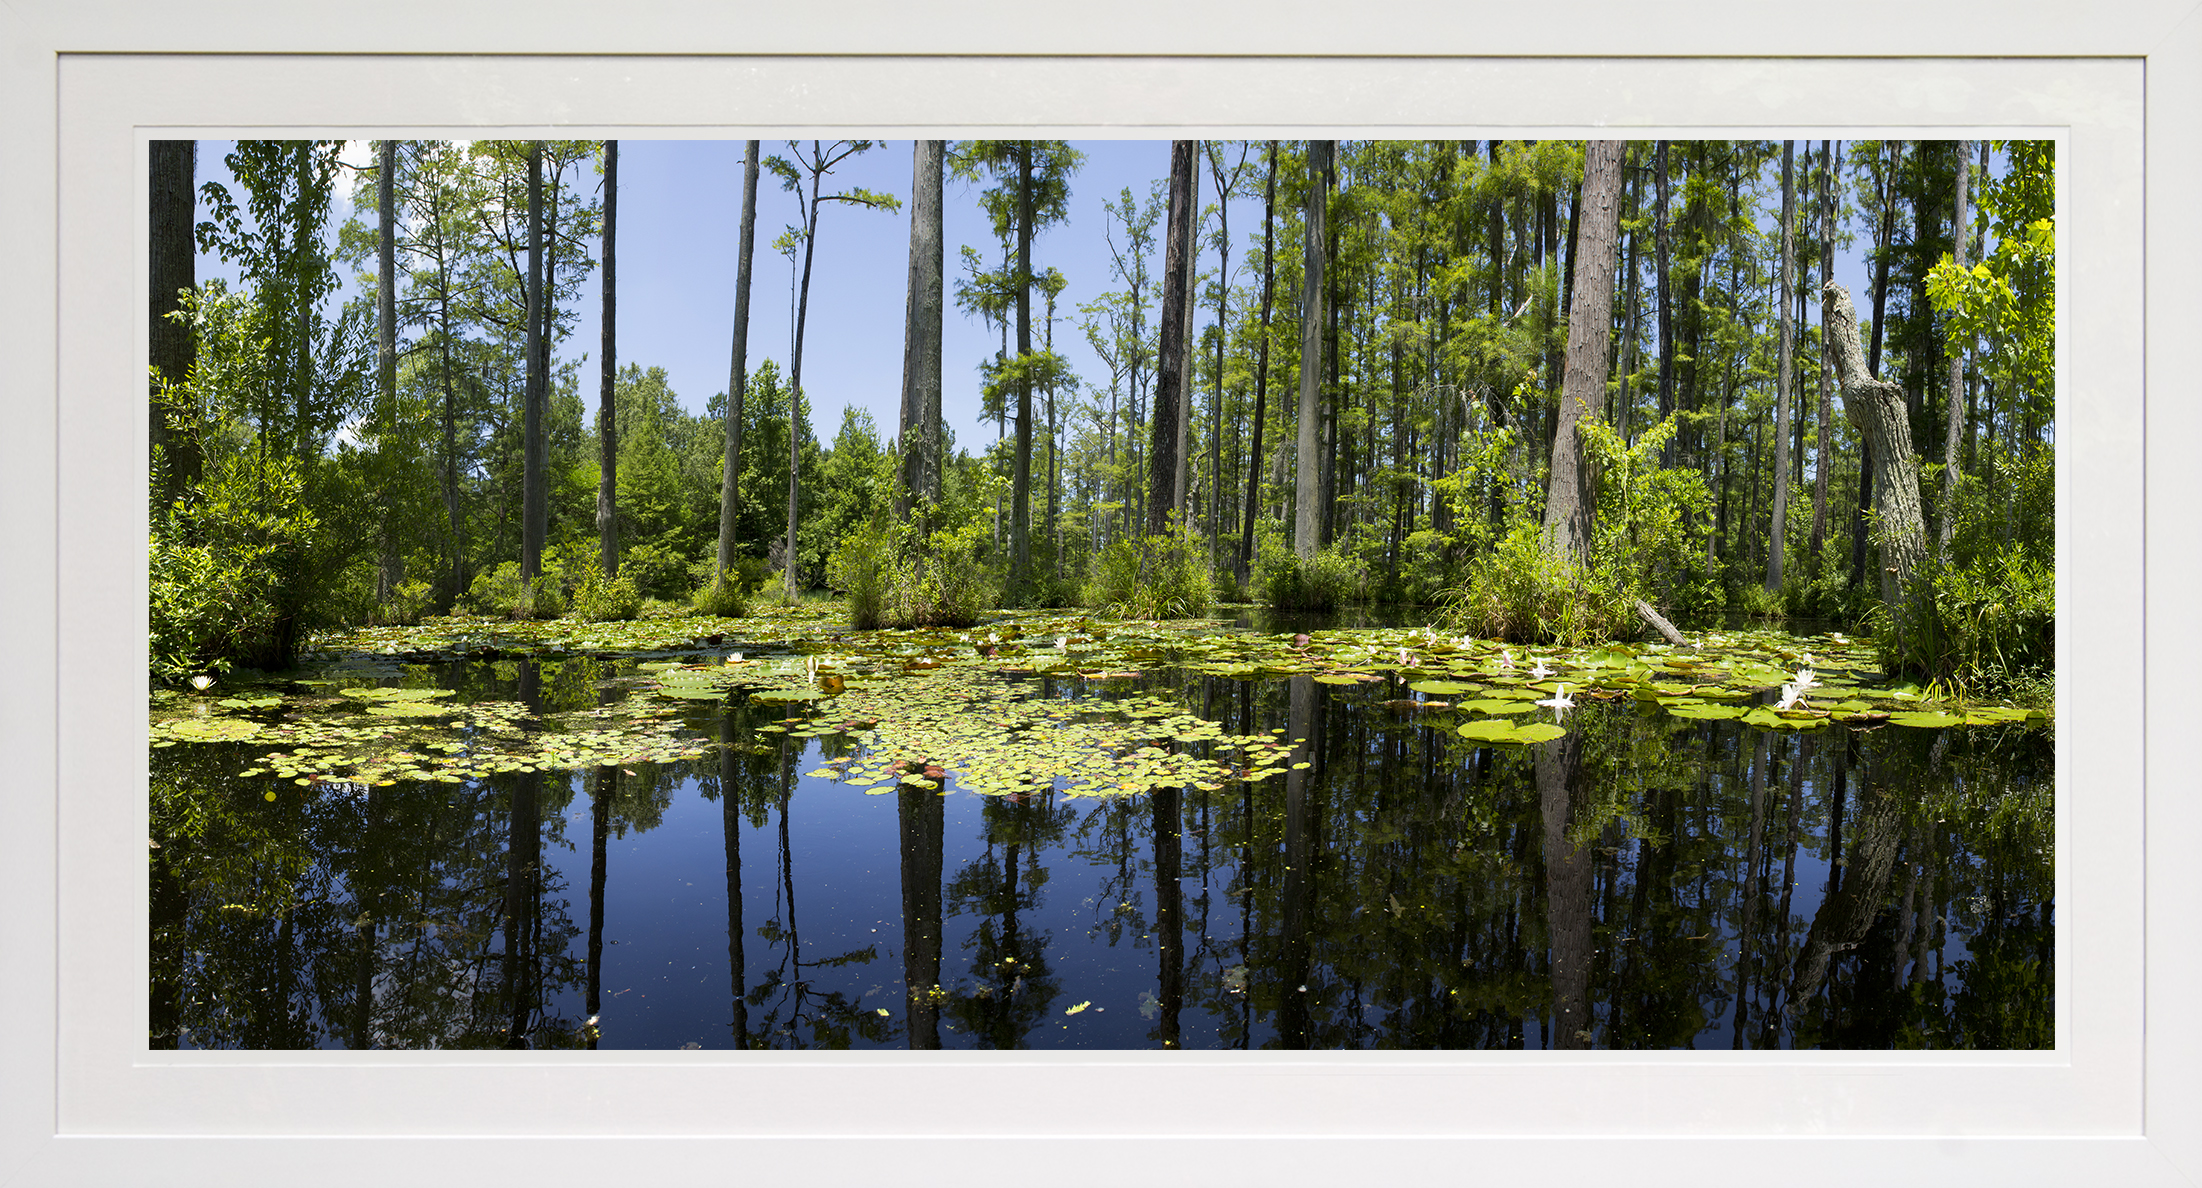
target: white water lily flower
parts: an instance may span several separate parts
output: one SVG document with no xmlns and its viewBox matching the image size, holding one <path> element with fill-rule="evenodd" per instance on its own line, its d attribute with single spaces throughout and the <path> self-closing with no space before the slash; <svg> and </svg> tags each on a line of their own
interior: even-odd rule
<svg viewBox="0 0 2202 1188">
<path fill-rule="evenodd" d="M 1067 651 L 1070 642 L 1067 636 L 1059 636 L 1056 641 L 1056 645 L 1059 650 Z"/>
<path fill-rule="evenodd" d="M 208 675 L 202 674 L 193 677 L 191 683 L 196 690 L 203 691 L 213 685 L 214 679 Z"/>
<path fill-rule="evenodd" d="M 1777 705 L 1777 709 L 1786 710 L 1794 708 L 1803 700 L 1803 690 L 1795 683 L 1785 683 L 1782 687 L 1782 695 Z"/>
<path fill-rule="evenodd" d="M 1511 672 L 1514 667 L 1513 657 L 1510 649 L 1502 651 L 1500 659 L 1500 667 L 1502 671 Z"/>
<path fill-rule="evenodd" d="M 1534 704 L 1554 708 L 1556 722 L 1563 720 L 1565 710 L 1575 707 L 1575 702 L 1567 696 L 1567 686 L 1563 683 L 1558 686 L 1558 691 L 1553 698 L 1539 700 Z"/>
<path fill-rule="evenodd" d="M 1809 666 L 1810 656 L 1806 655 L 1807 666 L 1799 669 L 1795 675 L 1794 684 L 1800 694 L 1805 691 L 1818 686 L 1815 671 Z"/>
<path fill-rule="evenodd" d="M 1542 659 L 1538 657 L 1532 670 L 1533 678 L 1541 681 L 1555 670 L 1548 669 Z"/>
<path fill-rule="evenodd" d="M 1398 654 L 1400 667 L 1411 667 L 1414 663 L 1413 658 L 1407 649 L 1401 647 Z"/>
</svg>

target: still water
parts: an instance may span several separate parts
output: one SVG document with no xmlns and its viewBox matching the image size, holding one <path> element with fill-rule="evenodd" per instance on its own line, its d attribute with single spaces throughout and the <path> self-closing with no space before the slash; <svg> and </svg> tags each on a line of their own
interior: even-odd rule
<svg viewBox="0 0 2202 1188">
<path fill-rule="evenodd" d="M 1240 735 L 1282 730 L 1294 763 L 1274 779 L 1110 797 L 1075 796 L 1063 785 L 1013 797 L 898 786 L 872 794 L 830 777 L 851 739 L 775 732 L 787 708 L 733 699 L 683 704 L 680 727 L 720 745 L 702 758 L 299 790 L 241 774 L 266 745 L 208 741 L 153 751 L 151 1038 L 154 1048 L 846 1048 L 1291 1049 L 2048 1047 L 2053 1043 L 2052 738 L 2025 725 L 1766 731 L 1731 720 L 1685 721 L 1626 699 L 1574 709 L 1565 738 L 1529 745 L 1480 745 L 1401 703 L 1399 688 L 1155 671 L 1141 685 Z M 512 699 L 547 711 L 622 699 L 619 664 L 572 660 L 438 665 L 432 679 L 464 697 Z M 1040 698 L 1105 701 L 1129 686 L 1071 678 L 1034 681 Z"/>
</svg>

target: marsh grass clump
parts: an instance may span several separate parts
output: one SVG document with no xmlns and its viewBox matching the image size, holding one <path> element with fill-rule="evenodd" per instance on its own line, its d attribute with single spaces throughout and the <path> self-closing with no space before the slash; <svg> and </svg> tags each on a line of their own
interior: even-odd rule
<svg viewBox="0 0 2202 1188">
<path fill-rule="evenodd" d="M 1161 620 L 1204 616 L 1215 601 L 1215 589 L 1204 542 L 1181 534 L 1119 540 L 1106 547 L 1092 562 L 1086 597 L 1088 605 L 1119 618 Z"/>
<path fill-rule="evenodd" d="M 578 578 L 571 602 L 571 612 L 575 618 L 590 622 L 623 621 L 635 619 L 642 606 L 642 596 L 623 565 L 619 575 L 606 577 L 596 558 L 590 557 L 579 566 Z"/>
<path fill-rule="evenodd" d="M 690 600 L 695 611 L 708 616 L 738 618 L 748 615 L 750 587 L 737 573 L 721 572 L 694 591 Z"/>
<path fill-rule="evenodd" d="M 867 630 L 882 627 L 970 626 L 978 622 L 999 600 L 1002 576 L 985 554 L 989 540 L 986 524 L 976 520 L 930 533 L 919 546 L 917 527 L 892 521 L 883 509 L 842 537 L 827 561 L 827 584 L 844 597 L 853 627 Z"/>
<path fill-rule="evenodd" d="M 1334 548 L 1322 549 L 1303 561 L 1277 536 L 1264 536 L 1253 568 L 1252 587 L 1258 601 L 1272 608 L 1294 610 L 1328 610 L 1362 600 L 1367 582 L 1366 568 L 1359 561 Z"/>
<path fill-rule="evenodd" d="M 1635 635 L 1638 627 L 1631 594 L 1606 573 L 1546 554 L 1538 526 L 1525 524 L 1511 531 L 1488 558 L 1473 570 L 1447 613 L 1451 623 L 1475 635 L 1521 643 L 1556 643 L 1569 647 Z"/>
</svg>

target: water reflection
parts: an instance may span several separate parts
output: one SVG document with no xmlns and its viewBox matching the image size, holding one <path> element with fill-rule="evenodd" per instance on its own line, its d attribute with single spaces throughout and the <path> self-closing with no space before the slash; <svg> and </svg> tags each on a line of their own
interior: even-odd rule
<svg viewBox="0 0 2202 1188">
<path fill-rule="evenodd" d="M 1473 747 L 1438 716 L 1385 707 L 1402 689 L 1161 675 L 1173 691 L 1236 734 L 1282 730 L 1295 749 L 1282 779 L 1096 800 L 1043 789 L 998 799 L 906 787 L 875 796 L 802 774 L 850 744 L 761 731 L 780 711 L 706 707 L 691 722 L 724 746 L 706 760 L 359 788 L 236 778 L 253 749 L 241 743 L 181 746 L 153 752 L 150 1045 L 215 1047 L 1517 1048 L 2034 1047 L 2052 1042 L 2051 743 L 2040 730 L 1759 732 L 1726 721 L 1682 722 L 1622 701 L 1573 710 L 1567 737 L 1528 748 Z M 597 702 L 605 670 L 571 661 L 467 666 L 444 680 L 545 711 Z"/>
</svg>

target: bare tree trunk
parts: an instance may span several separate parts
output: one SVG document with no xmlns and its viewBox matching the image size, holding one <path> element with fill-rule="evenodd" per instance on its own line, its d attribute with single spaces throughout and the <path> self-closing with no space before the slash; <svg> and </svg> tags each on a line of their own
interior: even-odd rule
<svg viewBox="0 0 2202 1188">
<path fill-rule="evenodd" d="M 804 238 L 804 255 L 791 356 L 790 406 L 789 415 L 790 441 L 785 549 L 783 560 L 783 587 L 785 600 L 793 604 L 799 596 L 799 558 L 797 537 L 799 493 L 799 474 L 803 397 L 801 383 L 805 323 L 807 319 L 807 295 L 814 255 L 822 174 L 814 170 L 811 175 L 812 191 L 808 205 Z M 813 141 L 813 152 L 818 153 L 818 143 Z"/>
<path fill-rule="evenodd" d="M 1674 337 L 1670 298 L 1670 232 L 1668 224 L 1669 185 L 1668 170 L 1668 141 L 1658 141 L 1654 157 L 1655 183 L 1655 210 L 1654 214 L 1656 297 L 1660 360 L 1658 384 L 1658 414 L 1662 420 L 1674 411 Z M 1674 447 L 1672 440 L 1663 452 L 1666 462 L 1671 465 Z"/>
<path fill-rule="evenodd" d="M 1825 541 L 1825 529 L 1833 444 L 1832 394 L 1833 354 L 1823 322 L 1820 351 L 1818 414 L 1818 443 L 1815 453 L 1814 513 L 1809 546 L 1809 563 L 1818 567 Z M 1822 140 L 1820 206 L 1821 273 L 1823 280 L 1832 278 L 1834 228 L 1833 223 L 1835 174 L 1831 140 Z"/>
<path fill-rule="evenodd" d="M 1241 587 L 1249 582 L 1258 509 L 1257 505 L 1263 458 L 1263 435 L 1266 417 L 1266 393 L 1274 280 L 1274 226 L 1277 143 L 1270 140 L 1268 147 L 1268 171 L 1265 183 L 1264 250 L 1262 303 L 1255 375 L 1256 395 L 1251 446 L 1248 455 L 1247 491 L 1238 568 Z"/>
<path fill-rule="evenodd" d="M 1779 295 L 1780 315 L 1778 377 L 1774 446 L 1775 458 L 1765 590 L 1778 594 L 1782 587 L 1786 534 L 1786 510 L 1790 469 L 1787 458 L 1790 429 L 1790 405 L 1793 374 L 1793 339 L 1792 302 L 1795 261 L 1795 215 L 1794 140 L 1783 141 L 1782 176 L 1782 220 Z"/>
<path fill-rule="evenodd" d="M 909 521 L 914 503 L 929 506 L 938 499 L 941 375 L 944 287 L 943 186 L 944 140 L 916 141 L 914 152 L 912 213 L 902 395 L 899 433 L 902 456 L 901 483 L 895 511 L 897 519 Z"/>
<path fill-rule="evenodd" d="M 1030 475 L 1033 432 L 1030 372 L 1028 368 L 1019 371 L 1017 384 L 1016 429 L 1012 490 L 1010 591 L 1012 601 L 1021 604 L 1030 594 Z M 1032 223 L 1034 216 L 1030 141 L 1021 141 L 1018 150 L 1017 230 L 1016 251 L 1016 326 L 1018 359 L 1031 360 L 1030 312 Z"/>
<path fill-rule="evenodd" d="M 1901 637 L 1918 623 L 1911 578 L 1926 557 L 1925 532 L 1919 496 L 1919 479 L 1901 387 L 1868 376 L 1859 342 L 1856 313 L 1847 290 L 1831 282 L 1826 286 L 1823 324 L 1834 351 L 1847 415 L 1871 445 L 1874 465 L 1875 511 L 1879 521 L 1879 542 L 1883 566 L 1880 583 L 1883 600 Z"/>
<path fill-rule="evenodd" d="M 1192 249 L 1192 225 L 1197 213 L 1192 209 L 1193 141 L 1172 142 L 1165 255 L 1150 452 L 1150 487 L 1145 532 L 1152 537 L 1169 531 L 1172 514 L 1181 502 L 1181 494 L 1173 489 L 1179 472 L 1178 454 L 1182 441 L 1181 423 L 1187 380 L 1184 341 L 1188 303 L 1186 258 Z"/>
<path fill-rule="evenodd" d="M 1563 386 L 1550 458 L 1550 482 L 1543 523 L 1547 553 L 1579 565 L 1587 565 L 1596 499 L 1593 468 L 1578 438 L 1578 425 L 1602 416 L 1611 318 L 1612 274 L 1616 257 L 1623 141 L 1588 141 L 1578 227 L 1580 238 L 1573 251 L 1575 308 L 1570 311 Z"/>
<path fill-rule="evenodd" d="M 1189 527 L 1191 478 L 1189 430 L 1193 404 L 1195 341 L 1193 330 L 1197 298 L 1197 270 L 1200 212 L 1198 159 L 1201 153 L 1201 141 L 1192 141 L 1192 153 L 1196 162 L 1188 169 L 1187 190 L 1188 229 L 1186 250 L 1182 262 L 1184 294 L 1181 307 L 1180 350 L 1183 357 L 1180 364 L 1181 375 L 1176 423 L 1175 473 L 1172 490 L 1172 514 L 1181 528 Z"/>
<path fill-rule="evenodd" d="M 739 485 L 747 371 L 746 352 L 753 255 L 756 194 L 759 171 L 759 141 L 749 140 L 744 152 L 742 213 L 740 219 L 731 370 L 725 416 L 725 449 L 722 467 L 722 484 L 716 568 L 722 582 L 734 552 L 740 494 Z"/>
<path fill-rule="evenodd" d="M 543 153 L 540 141 L 529 143 L 528 217 L 529 255 L 524 436 L 522 552 L 521 567 L 532 609 L 533 584 L 541 572 L 541 557 L 547 525 L 546 460 L 543 437 L 546 428 L 542 396 L 547 390 L 543 353 L 545 297 L 543 286 Z"/>
<path fill-rule="evenodd" d="M 616 219 L 618 140 L 604 141 L 605 167 L 602 243 L 601 320 L 601 373 L 598 421 L 600 456 L 600 475 L 596 511 L 600 548 L 599 565 L 607 578 L 616 576 L 619 559 L 616 514 L 617 449 L 618 445 L 615 398 L 616 362 Z"/>
<path fill-rule="evenodd" d="M 1960 467 L 1960 439 L 1965 406 L 1963 345 L 1953 341 L 1946 345 L 1948 356 L 1948 386 L 1943 485 L 1939 522 L 1938 552 L 1947 553 L 1955 533 Z M 1956 165 L 1953 235 L 1953 262 L 1961 270 L 1967 266 L 1969 214 L 1968 197 L 1970 161 L 1967 142 L 1959 141 L 1954 146 Z"/>
<path fill-rule="evenodd" d="M 395 175 L 397 171 L 395 140 L 384 140 L 379 144 L 377 188 L 378 237 L 377 320 L 377 388 L 379 435 L 378 452 L 388 452 L 396 447 L 397 399 Z M 398 552 L 391 502 L 392 491 L 382 490 L 375 492 L 378 516 L 377 607 L 388 604 L 402 580 L 402 559 Z"/>
<path fill-rule="evenodd" d="M 149 275 L 149 360 L 163 382 L 179 386 L 187 380 L 195 359 L 195 333 L 190 325 L 167 316 L 179 308 L 178 292 L 196 287 L 194 230 L 196 141 L 156 140 L 149 143 L 150 236 Z M 171 504 L 199 478 L 201 465 L 196 437 L 189 433 L 170 436 L 166 427 L 166 413 L 157 392 L 149 403 L 149 443 L 163 457 L 166 484 L 159 497 Z"/>
<path fill-rule="evenodd" d="M 1317 552 L 1320 528 L 1319 483 L 1319 401 L 1322 373 L 1322 346 L 1327 200 L 1333 141 L 1308 141 L 1304 228 L 1303 296 L 1300 308 L 1301 332 L 1294 549 L 1302 560 L 1310 558 Z"/>
</svg>

